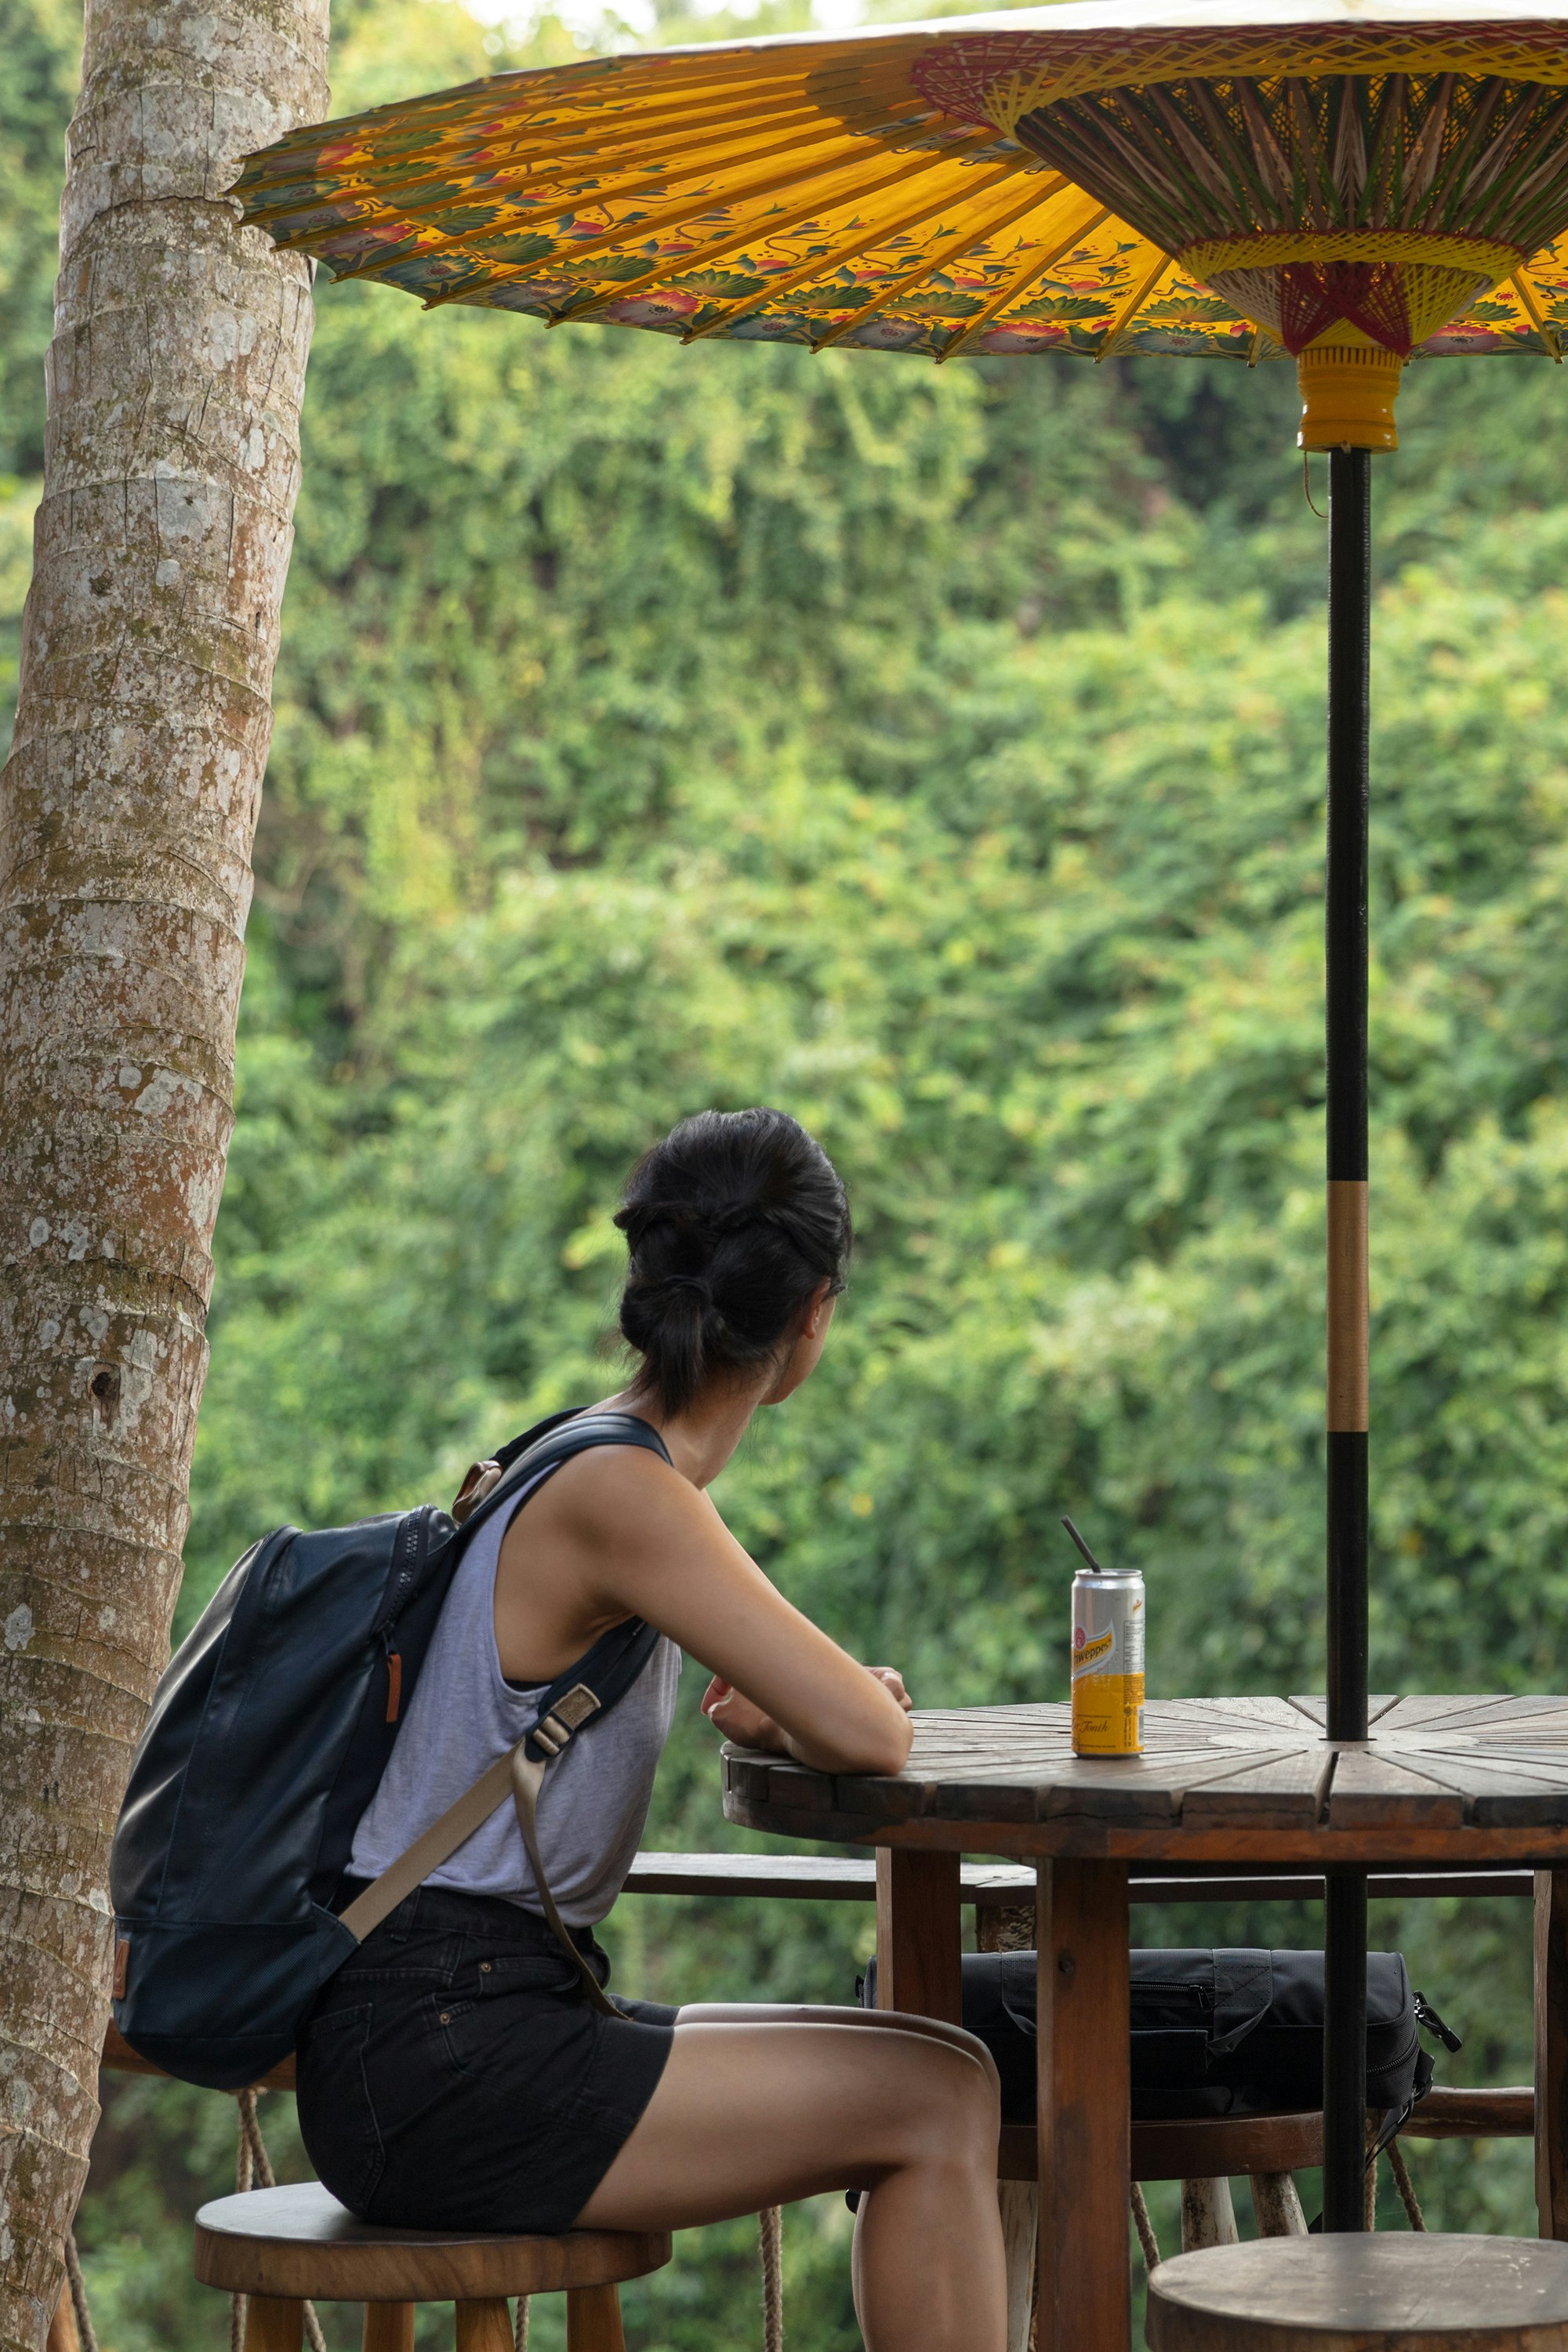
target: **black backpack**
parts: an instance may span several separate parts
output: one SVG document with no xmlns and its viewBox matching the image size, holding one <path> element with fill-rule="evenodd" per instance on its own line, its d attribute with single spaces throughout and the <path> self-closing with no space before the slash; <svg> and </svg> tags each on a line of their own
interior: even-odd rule
<svg viewBox="0 0 1568 2352">
<path fill-rule="evenodd" d="M 358 1821 L 374 1793 L 407 1709 L 457 1564 L 478 1527 L 587 1447 L 632 1444 L 669 1457 L 651 1425 L 627 1413 L 563 1414 L 538 1424 L 497 1454 L 503 1476 L 462 1524 L 430 1505 L 314 1534 L 285 1527 L 264 1538 L 235 1565 L 164 1673 L 134 1759 L 110 1862 L 115 1919 L 114 2019 L 126 2042 L 149 2062 L 190 2083 L 229 2091 L 252 2084 L 291 2052 L 307 2007 L 374 1924 L 478 1825 L 457 1820 L 464 1806 L 482 1819 L 514 1793 L 531 1856 L 532 1800 L 545 1762 L 628 1690 L 658 1645 L 658 1633 L 637 1619 L 613 1629 L 544 1693 L 535 1730 L 389 1871 L 340 1918 L 334 1908 Z M 569 1944 L 536 1860 L 535 1874 L 546 1915 Z M 572 1946 L 596 2000 L 605 1998 Z"/>
</svg>

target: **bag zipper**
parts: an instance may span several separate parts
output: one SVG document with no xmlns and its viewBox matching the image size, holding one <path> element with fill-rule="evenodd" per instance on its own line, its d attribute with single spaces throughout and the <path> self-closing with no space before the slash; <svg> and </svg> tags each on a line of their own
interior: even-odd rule
<svg viewBox="0 0 1568 2352">
<path fill-rule="evenodd" d="M 413 1591 L 425 1561 L 427 1549 L 429 1523 L 433 1514 L 431 1506 L 421 1506 L 407 1517 L 415 1523 L 400 1538 L 405 1549 L 411 1548 L 413 1556 L 397 1570 L 384 1614 L 374 1629 L 374 1637 L 384 1643 Z"/>
<path fill-rule="evenodd" d="M 400 1539 L 405 1549 L 411 1547 L 413 1555 L 398 1571 L 395 1580 L 391 1599 L 374 1634 L 382 1648 L 387 1674 L 387 1695 L 384 1722 L 390 1725 L 399 1721 L 402 1693 L 402 1654 L 392 1646 L 393 1633 L 399 1615 L 416 1585 L 427 1556 L 429 1529 L 433 1513 L 430 1506 L 425 1506 L 409 1515 L 412 1526 L 406 1521 Z"/>
</svg>

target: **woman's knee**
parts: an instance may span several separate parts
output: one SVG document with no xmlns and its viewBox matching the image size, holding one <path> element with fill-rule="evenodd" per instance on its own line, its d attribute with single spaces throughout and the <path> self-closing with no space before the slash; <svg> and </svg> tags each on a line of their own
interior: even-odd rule
<svg viewBox="0 0 1568 2352">
<path fill-rule="evenodd" d="M 923 2016 L 917 2013 L 892 2010 L 862 2012 L 865 2021 L 873 2025 L 904 2031 L 949 2045 L 982 2061 L 985 2064 L 994 2065 L 989 2050 L 978 2037 L 961 2025 Z"/>
<path fill-rule="evenodd" d="M 954 2033 L 952 2038 L 906 2036 L 898 2067 L 889 2070 L 890 2105 L 895 2109 L 899 2141 L 907 2161 L 994 2165 L 1000 2125 L 1000 2084 L 995 2066 L 984 2044 L 973 2036 Z"/>
<path fill-rule="evenodd" d="M 999 2124 L 1000 2076 L 994 2059 L 985 2042 L 964 2028 L 935 2021 L 908 2019 L 897 2011 L 885 2013 L 889 2023 L 923 2026 L 935 2045 L 949 2052 L 963 2062 L 963 2096 L 976 2106 L 978 2122 L 994 2126 Z"/>
</svg>

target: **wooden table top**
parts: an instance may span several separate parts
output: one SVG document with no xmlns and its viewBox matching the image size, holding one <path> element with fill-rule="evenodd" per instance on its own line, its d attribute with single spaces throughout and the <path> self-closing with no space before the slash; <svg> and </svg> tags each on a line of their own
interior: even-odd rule
<svg viewBox="0 0 1568 2352">
<path fill-rule="evenodd" d="M 910 1762 L 898 1777 L 828 1776 L 772 1756 L 725 1748 L 725 1814 L 734 1822 L 797 1837 L 1037 1854 L 1160 1856 L 1193 1861 L 1558 1860 L 1568 1856 L 1568 1697 L 1479 1695 L 1373 1698 L 1369 1741 L 1332 1744 L 1324 1738 L 1325 1705 L 1320 1698 L 1217 1697 L 1148 1704 L 1143 1755 L 1127 1759 L 1074 1758 L 1066 1704 L 917 1711 Z"/>
</svg>

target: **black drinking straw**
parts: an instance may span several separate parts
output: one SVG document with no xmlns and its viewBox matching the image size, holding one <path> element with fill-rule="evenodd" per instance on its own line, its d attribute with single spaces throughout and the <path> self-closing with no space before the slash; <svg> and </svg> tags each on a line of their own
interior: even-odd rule
<svg viewBox="0 0 1568 2352">
<path fill-rule="evenodd" d="M 1071 1518 L 1064 1514 L 1061 1517 L 1061 1523 L 1078 1549 L 1089 1565 L 1091 1571 L 1097 1574 L 1107 1573 L 1101 1568 Z"/>
</svg>

